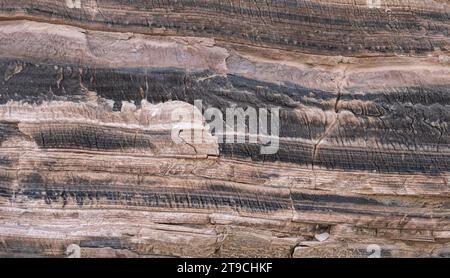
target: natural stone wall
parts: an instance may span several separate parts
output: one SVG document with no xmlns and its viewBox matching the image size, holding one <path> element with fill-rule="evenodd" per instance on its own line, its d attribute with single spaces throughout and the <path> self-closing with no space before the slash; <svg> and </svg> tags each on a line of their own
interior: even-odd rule
<svg viewBox="0 0 450 278">
<path fill-rule="evenodd" d="M 334 0 L 308 1 L 204 1 L 38 0 L 0 0 L 0 256 L 68 256 L 67 246 L 78 246 L 82 257 L 180 256 L 185 257 L 345 257 L 431 257 L 448 256 L 450 249 L 450 109 L 449 6 L 447 1 L 360 1 Z M 204 109 L 217 108 L 225 113 L 228 107 L 280 108 L 279 152 L 261 155 L 261 144 L 218 142 L 205 124 L 201 111 L 193 106 L 200 99 Z M 196 125 L 179 135 L 185 141 L 188 133 L 201 130 L 202 142 L 174 144 L 171 131 L 176 123 L 171 113 L 184 110 L 193 112 L 186 115 L 185 121 L 196 120 Z"/>
</svg>

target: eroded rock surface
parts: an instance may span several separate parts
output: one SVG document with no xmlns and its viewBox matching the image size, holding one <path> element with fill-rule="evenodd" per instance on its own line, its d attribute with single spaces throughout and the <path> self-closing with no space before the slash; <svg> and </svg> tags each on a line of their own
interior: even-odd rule
<svg viewBox="0 0 450 278">
<path fill-rule="evenodd" d="M 66 0 L 56 1 L 0 0 L 0 256 L 71 256 L 78 252 L 81 257 L 369 257 L 440 257 L 450 255 L 450 105 L 449 6 L 446 0 L 406 1 L 327 0 L 317 1 L 172 1 Z M 202 101 L 203 109 L 216 108 L 225 113 L 228 107 L 280 108 L 279 152 L 261 155 L 259 143 L 230 143 L 218 141 L 209 130 L 201 111 L 194 107 L 196 99 Z M 180 143 L 174 143 L 172 128 L 180 122 L 171 118 L 174 111 L 187 111 L 185 123 L 196 123 L 179 134 Z M 203 140 L 192 143 L 185 137 L 198 130 Z"/>
</svg>

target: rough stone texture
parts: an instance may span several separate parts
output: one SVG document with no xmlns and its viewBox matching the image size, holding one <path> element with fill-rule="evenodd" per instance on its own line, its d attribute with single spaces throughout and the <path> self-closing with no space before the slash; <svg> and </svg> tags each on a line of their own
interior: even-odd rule
<svg viewBox="0 0 450 278">
<path fill-rule="evenodd" d="M 308 1 L 206 1 L 38 0 L 0 0 L 0 257 L 68 256 L 68 247 L 75 243 L 82 257 L 350 257 L 448 257 L 450 253 L 450 107 L 449 4 L 447 0 L 398 1 L 334 0 Z M 193 105 L 195 100 L 202 100 L 204 108 L 216 107 L 222 110 L 232 106 L 261 108 L 280 107 L 280 150 L 274 155 L 261 155 L 259 144 L 219 143 L 211 134 Z M 196 120 L 195 125 L 179 134 L 182 141 L 193 130 L 200 131 L 204 142 L 175 144 L 170 133 L 176 122 L 171 117 L 172 111 L 188 111 L 186 121 Z"/>
</svg>

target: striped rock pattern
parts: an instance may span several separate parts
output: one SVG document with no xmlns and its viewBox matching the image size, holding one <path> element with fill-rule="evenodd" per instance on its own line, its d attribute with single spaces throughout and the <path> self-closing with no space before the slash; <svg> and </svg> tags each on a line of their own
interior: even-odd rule
<svg viewBox="0 0 450 278">
<path fill-rule="evenodd" d="M 0 0 L 0 257 L 71 257 L 71 246 L 79 247 L 81 257 L 447 257 L 450 253 L 450 7 L 447 0 L 400 1 L 394 0 L 242 1 L 46 0 Z M 228 107 L 280 108 L 279 152 L 261 155 L 261 145 L 253 143 L 222 143 L 213 136 L 199 110 L 193 106 L 196 100 L 202 100 L 203 109 L 218 108 L 225 112 Z M 196 123 L 177 135 L 182 143 L 175 144 L 172 131 L 179 122 L 171 116 L 178 111 L 187 111 L 181 122 Z M 191 143 L 184 137 L 199 131 L 203 140 Z"/>
</svg>

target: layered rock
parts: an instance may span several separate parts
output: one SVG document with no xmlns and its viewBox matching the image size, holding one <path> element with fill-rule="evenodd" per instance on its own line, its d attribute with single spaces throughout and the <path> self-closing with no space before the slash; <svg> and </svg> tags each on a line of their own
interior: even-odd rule
<svg viewBox="0 0 450 278">
<path fill-rule="evenodd" d="M 330 256 L 335 257 L 400 256 L 404 257 L 447 256 L 450 248 L 450 151 L 448 126 L 450 121 L 450 76 L 448 3 L 444 1 L 380 1 L 297 1 L 177 1 L 173 3 L 156 1 L 24 1 L 0 1 L 0 161 L 0 255 L 5 256 L 66 256 L 68 246 L 74 244 L 80 248 L 81 256 L 284 257 Z M 217 140 L 207 126 L 200 110 L 193 106 L 196 100 L 202 100 L 203 110 L 218 108 L 225 114 L 228 107 L 280 108 L 279 150 L 272 154 L 261 154 L 261 142 L 230 143 Z M 179 134 L 180 143 L 174 143 L 173 127 L 180 123 L 172 118 L 174 112 L 187 111 L 186 123 L 197 122 Z M 199 130 L 203 140 L 191 143 L 185 136 Z"/>
</svg>

